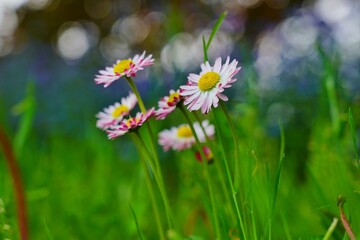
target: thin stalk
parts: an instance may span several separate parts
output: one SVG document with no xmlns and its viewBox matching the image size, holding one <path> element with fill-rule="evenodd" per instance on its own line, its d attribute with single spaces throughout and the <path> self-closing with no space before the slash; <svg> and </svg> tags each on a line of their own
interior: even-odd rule
<svg viewBox="0 0 360 240">
<path fill-rule="evenodd" d="M 155 173 L 156 170 L 155 167 L 152 162 L 154 160 L 153 157 L 150 152 L 147 148 L 145 143 L 142 138 L 139 132 L 137 130 L 135 135 L 136 135 L 139 142 L 141 143 L 142 147 L 143 148 L 150 159 L 148 162 L 150 163 L 150 166 L 152 170 L 154 173 L 155 179 L 157 183 L 159 190 L 165 206 L 166 211 L 166 215 L 168 223 L 170 228 L 173 228 L 172 215 L 169 203 L 166 201 L 164 200 L 167 200 L 167 197 L 165 189 L 162 180 L 158 177 L 160 176 Z"/>
<path fill-rule="evenodd" d="M 229 189 L 228 188 L 226 184 L 225 179 L 223 172 L 223 171 L 218 163 L 218 162 L 220 158 L 215 150 L 215 147 L 213 141 L 211 141 L 211 140 L 207 134 L 202 124 L 200 124 L 200 126 L 206 139 L 206 142 L 211 145 L 210 146 L 212 152 L 214 156 L 214 160 L 217 172 L 219 176 L 221 183 L 222 189 L 226 198 L 227 203 L 231 202 Z M 193 114 L 198 122 L 201 123 L 201 121 L 200 117 L 199 116 L 195 110 L 193 113 Z M 232 208 L 230 208 L 230 212 L 232 212 Z"/>
<path fill-rule="evenodd" d="M 355 153 L 356 160 L 359 170 L 360 168 L 360 161 L 358 153 L 357 146 L 356 130 L 355 128 L 353 114 L 351 108 L 349 108 L 348 113 L 348 117 L 349 121 L 350 129 L 352 135 L 353 145 Z"/>
<path fill-rule="evenodd" d="M 254 215 L 253 201 L 252 197 L 250 201 L 251 205 L 251 216 L 253 228 L 254 240 L 257 240 L 258 238 L 257 234 L 256 223 Z"/>
<path fill-rule="evenodd" d="M 147 111 L 143 102 L 140 94 L 132 78 L 130 77 L 126 77 L 127 80 L 129 85 L 130 85 L 130 87 L 134 93 L 137 98 L 140 109 L 142 113 L 146 113 Z"/>
<path fill-rule="evenodd" d="M 340 218 L 343 225 L 345 229 L 348 236 L 351 240 L 355 240 L 356 238 L 354 233 L 352 229 L 345 213 L 344 210 L 343 206 L 345 202 L 345 198 L 341 195 L 338 197 L 337 204 L 339 208 L 340 214 Z"/>
<path fill-rule="evenodd" d="M 247 239 L 247 234 L 246 234 L 244 225 L 240 211 L 239 206 L 239 205 L 236 195 L 237 197 L 237 191 L 235 191 L 234 185 L 230 171 L 228 163 L 229 160 L 227 155 L 225 152 L 225 147 L 220 134 L 219 135 L 219 140 L 221 144 L 221 149 L 222 151 L 225 168 L 229 183 L 232 194 L 231 193 L 232 197 L 233 203 L 235 207 L 237 216 L 238 228 L 242 231 L 244 239 L 245 240 Z M 216 113 L 213 113 L 215 121 L 216 127 L 217 129 L 221 129 L 218 117 Z"/>
<path fill-rule="evenodd" d="M 139 240 L 144 240 L 140 227 L 139 222 L 138 222 L 136 214 L 133 208 L 129 202 L 129 207 L 133 216 L 136 227 L 137 228 L 138 236 L 141 239 Z"/>
<path fill-rule="evenodd" d="M 146 125 L 150 138 L 150 144 L 153 158 L 152 156 L 151 158 L 155 165 L 153 168 L 154 173 L 158 180 L 157 183 L 166 209 L 166 213 L 170 228 L 173 229 L 174 225 L 172 219 L 172 215 L 168 197 L 165 188 L 164 180 L 163 179 L 161 169 L 160 162 L 156 148 L 153 131 L 151 126 L 149 122 Z M 140 94 L 136 86 L 136 85 L 131 77 L 126 77 L 127 80 L 132 90 L 137 98 L 140 109 L 142 113 L 146 113 L 146 111 L 147 111 Z M 143 143 L 145 148 L 147 149 L 145 143 Z M 142 140 L 141 136 L 140 139 Z M 151 156 L 151 154 L 148 155 Z"/>
<path fill-rule="evenodd" d="M 17 205 L 17 210 L 18 222 L 20 234 L 22 240 L 27 240 L 28 238 L 27 217 L 26 210 L 26 206 L 25 195 L 22 181 L 20 171 L 16 162 L 15 154 L 14 153 L 10 142 L 1 128 L 0 129 L 0 144 L 5 156 L 5 160 L 6 160 L 13 183 L 13 189 L 15 194 Z"/>
<path fill-rule="evenodd" d="M 283 127 L 281 122 L 279 119 L 278 125 L 279 123 L 280 135 L 280 146 L 279 161 L 276 172 L 274 186 L 272 196 L 272 200 L 269 218 L 269 239 L 271 239 L 272 224 L 273 218 L 275 211 L 276 202 L 280 183 L 281 175 L 283 167 L 285 155 L 285 136 Z"/>
<path fill-rule="evenodd" d="M 337 95 L 336 92 L 336 88 L 335 83 L 337 72 L 336 65 L 339 63 L 335 60 L 334 60 L 329 56 L 326 53 L 320 44 L 319 43 L 318 48 L 319 54 L 323 64 L 324 70 L 323 79 L 325 90 L 327 94 L 327 97 L 330 114 L 332 124 L 333 132 L 337 135 L 339 134 L 340 128 L 340 118 Z"/>
<path fill-rule="evenodd" d="M 231 134 L 234 142 L 234 154 L 235 164 L 234 169 L 235 167 L 234 178 L 234 189 L 237 193 L 238 190 L 239 184 L 239 176 L 238 151 L 239 145 L 238 138 L 236 134 L 235 128 L 230 116 L 223 102 L 221 100 L 220 102 L 220 106 L 223 112 L 230 127 Z"/>
<path fill-rule="evenodd" d="M 49 240 L 54 240 L 53 236 L 52 235 L 45 219 L 43 219 L 45 231 L 46 231 L 47 237 Z"/>
<path fill-rule="evenodd" d="M 219 221 L 217 213 L 217 209 L 216 207 L 214 195 L 210 178 L 207 159 L 202 149 L 202 147 L 194 128 L 192 122 L 183 105 L 180 105 L 179 108 L 183 114 L 185 118 L 188 123 L 191 130 L 194 136 L 196 144 L 197 150 L 198 150 L 203 161 L 202 161 L 204 168 L 208 187 L 212 206 L 213 218 L 214 218 L 215 230 L 217 238 L 220 238 L 220 234 Z"/>
<path fill-rule="evenodd" d="M 157 226 L 159 234 L 161 240 L 165 240 L 166 239 L 164 235 L 164 228 L 161 221 L 159 212 L 160 212 L 158 207 L 156 203 L 156 200 L 153 187 L 151 180 L 147 163 L 144 156 L 143 155 L 141 150 L 142 148 L 142 144 L 138 135 L 134 135 L 138 138 L 133 138 L 136 146 L 140 154 L 141 162 L 142 162 L 145 173 L 145 178 L 151 201 L 155 216 L 155 219 Z"/>
<path fill-rule="evenodd" d="M 323 236 L 323 240 L 328 240 L 331 236 L 336 227 L 339 220 L 338 218 L 333 218 L 333 220 L 324 237 Z"/>
</svg>

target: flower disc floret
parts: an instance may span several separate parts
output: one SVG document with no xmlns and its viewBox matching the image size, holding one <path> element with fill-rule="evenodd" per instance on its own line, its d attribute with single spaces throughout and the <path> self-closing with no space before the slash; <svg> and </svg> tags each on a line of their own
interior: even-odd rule
<svg viewBox="0 0 360 240">
<path fill-rule="evenodd" d="M 208 61 L 201 65 L 201 70 L 200 74 L 190 73 L 188 77 L 188 81 L 187 85 L 180 86 L 181 92 L 179 94 L 185 98 L 184 103 L 190 111 L 197 110 L 201 109 L 202 113 L 208 113 L 212 107 L 217 107 L 218 105 L 219 99 L 226 101 L 229 99 L 222 93 L 226 88 L 230 88 L 237 79 L 233 77 L 240 71 L 240 67 L 237 67 L 238 61 L 234 59 L 230 64 L 230 58 L 228 57 L 223 65 L 220 57 L 216 59 L 214 66 L 211 66 Z"/>
<path fill-rule="evenodd" d="M 96 125 L 99 128 L 105 130 L 118 123 L 122 120 L 124 116 L 128 115 L 131 110 L 133 109 L 137 102 L 137 99 L 134 93 L 130 92 L 128 96 L 124 98 L 121 99 L 121 103 L 117 102 L 104 109 L 103 111 L 98 113 L 96 116 L 98 119 Z"/>
<path fill-rule="evenodd" d="M 129 132 L 135 131 L 142 126 L 144 122 L 145 122 L 152 116 L 153 116 L 155 111 L 154 108 L 150 108 L 146 113 L 137 113 L 135 117 L 130 117 L 127 119 L 121 121 L 118 125 L 114 126 L 106 131 L 109 139 L 114 139 L 125 134 Z"/>
<path fill-rule="evenodd" d="M 164 97 L 158 102 L 158 107 L 160 108 L 156 111 L 155 116 L 156 114 L 156 119 L 164 119 L 172 112 L 176 109 L 176 107 L 183 99 L 180 95 L 180 91 L 179 89 L 175 91 L 174 90 L 170 90 L 169 95 Z"/>
<path fill-rule="evenodd" d="M 166 152 L 171 149 L 179 151 L 190 148 L 195 144 L 195 139 L 191 130 L 190 126 L 187 124 L 182 124 L 182 125 L 161 131 L 159 134 L 159 143 Z M 214 136 L 215 132 L 214 126 L 210 124 L 208 120 L 204 120 L 201 124 L 205 130 L 206 134 L 210 139 Z M 193 125 L 195 131 L 198 137 L 200 142 L 205 142 L 206 138 L 200 125 L 197 121 Z"/>
<path fill-rule="evenodd" d="M 193 134 L 190 127 L 188 125 L 184 125 L 180 127 L 179 127 L 177 131 L 177 136 L 180 138 L 192 138 L 193 136 Z"/>
<path fill-rule="evenodd" d="M 120 105 L 116 107 L 112 113 L 112 117 L 117 118 L 124 115 L 125 114 L 129 112 L 129 108 L 125 105 Z"/>
<path fill-rule="evenodd" d="M 215 87 L 217 83 L 218 83 L 220 79 L 220 75 L 218 73 L 214 72 L 208 72 L 201 76 L 198 83 L 198 85 L 200 90 L 203 91 L 208 91 Z"/>
<path fill-rule="evenodd" d="M 103 70 L 99 70 L 99 74 L 95 75 L 95 80 L 96 84 L 104 84 L 104 87 L 106 87 L 123 76 L 130 77 L 135 76 L 137 72 L 144 69 L 144 67 L 152 65 L 154 61 L 151 54 L 145 57 L 145 51 L 140 55 L 136 55 L 132 58 L 127 59 L 119 60 L 111 67 L 107 67 Z"/>
<path fill-rule="evenodd" d="M 126 60 L 122 60 L 120 61 L 114 66 L 113 70 L 116 75 L 119 75 L 126 72 L 126 71 L 130 70 L 132 64 L 133 65 L 134 65 L 133 61 L 130 59 Z"/>
</svg>

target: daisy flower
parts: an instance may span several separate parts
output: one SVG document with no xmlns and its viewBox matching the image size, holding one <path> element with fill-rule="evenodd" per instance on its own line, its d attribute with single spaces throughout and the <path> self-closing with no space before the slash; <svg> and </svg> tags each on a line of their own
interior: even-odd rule
<svg viewBox="0 0 360 240">
<path fill-rule="evenodd" d="M 158 107 L 160 108 L 156 111 L 155 115 L 157 116 L 156 118 L 157 120 L 161 119 L 161 120 L 166 118 L 167 116 L 168 115 L 176 109 L 177 104 L 181 102 L 183 99 L 180 95 L 180 90 L 175 90 L 177 91 L 171 90 L 170 89 L 169 95 L 164 97 L 158 102 Z"/>
<path fill-rule="evenodd" d="M 104 108 L 102 112 L 99 112 L 96 116 L 98 119 L 96 125 L 99 128 L 104 130 L 109 128 L 113 125 L 115 125 L 121 121 L 126 114 L 127 116 L 132 109 L 133 109 L 137 102 L 137 99 L 134 93 L 130 92 L 128 96 L 125 98 L 121 98 L 121 103 L 117 102 L 110 106 L 106 108 Z"/>
<path fill-rule="evenodd" d="M 111 67 L 107 67 L 103 70 L 100 70 L 98 75 L 95 76 L 95 80 L 96 84 L 104 84 L 104 88 L 108 86 L 113 82 L 123 76 L 132 77 L 130 76 L 135 76 L 137 71 L 142 70 L 143 70 L 145 66 L 153 65 L 154 61 L 151 54 L 146 57 L 145 56 L 145 51 L 140 55 L 136 55 L 132 58 L 127 59 L 119 60 Z"/>
<path fill-rule="evenodd" d="M 213 154 L 210 148 L 209 148 L 205 146 L 204 145 L 202 149 L 205 156 L 209 164 L 210 163 L 213 161 Z M 202 162 L 202 158 L 200 153 L 198 150 L 195 154 L 195 158 L 200 162 Z"/>
<path fill-rule="evenodd" d="M 147 113 L 142 113 L 138 112 L 135 117 L 131 117 L 125 120 L 123 120 L 116 126 L 112 127 L 112 129 L 106 131 L 109 139 L 114 139 L 127 133 L 127 132 L 131 132 L 136 130 L 145 122 L 152 116 L 153 116 L 155 111 L 153 107 L 146 112 Z"/>
<path fill-rule="evenodd" d="M 166 129 L 159 133 L 159 143 L 163 148 L 165 152 L 171 149 L 179 151 L 190 148 L 195 144 L 195 139 L 191 130 L 190 126 L 187 124 L 183 124 L 177 127 L 173 127 L 170 129 Z M 215 133 L 214 126 L 210 124 L 207 120 L 203 120 L 202 125 L 206 133 L 209 137 L 213 137 L 214 133 Z M 205 142 L 206 139 L 199 123 L 195 122 L 193 125 L 195 131 L 198 137 L 200 142 Z"/>
<path fill-rule="evenodd" d="M 185 97 L 184 103 L 190 111 L 197 110 L 201 109 L 202 113 L 208 113 L 212 106 L 217 107 L 220 99 L 227 102 L 228 98 L 222 93 L 226 87 L 227 88 L 231 87 L 232 83 L 237 79 L 232 77 L 239 72 L 240 68 L 241 67 L 237 68 L 238 61 L 234 59 L 230 64 L 230 57 L 227 57 L 226 61 L 223 65 L 220 57 L 216 59 L 214 66 L 210 66 L 209 62 L 204 63 L 206 64 L 201 64 L 201 71 L 199 75 L 198 74 L 190 73 L 188 77 L 188 84 L 179 87 L 183 90 L 180 95 Z"/>
</svg>

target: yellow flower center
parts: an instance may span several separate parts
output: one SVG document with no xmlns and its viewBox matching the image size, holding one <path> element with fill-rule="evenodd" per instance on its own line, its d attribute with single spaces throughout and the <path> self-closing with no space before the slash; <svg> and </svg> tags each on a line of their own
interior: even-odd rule
<svg viewBox="0 0 360 240">
<path fill-rule="evenodd" d="M 130 64 L 133 64 L 132 60 L 130 59 L 126 60 L 122 60 L 114 66 L 113 70 L 115 74 L 120 74 L 125 73 L 123 72 L 127 69 L 130 69 Z"/>
<path fill-rule="evenodd" d="M 140 120 L 140 118 L 132 117 L 128 119 L 125 124 L 129 127 L 131 127 L 131 124 L 130 123 L 135 121 L 135 123 L 138 123 Z"/>
<path fill-rule="evenodd" d="M 192 131 L 191 130 L 189 126 L 186 125 L 184 126 L 179 127 L 177 133 L 178 137 L 184 138 L 188 138 L 193 137 Z"/>
<path fill-rule="evenodd" d="M 211 151 L 209 152 L 206 154 L 205 154 L 208 160 L 210 160 L 214 158 L 214 157 Z"/>
<path fill-rule="evenodd" d="M 220 79 L 220 75 L 218 73 L 214 72 L 207 72 L 200 78 L 198 82 L 198 86 L 201 91 L 207 91 L 212 89 L 218 83 Z"/>
<path fill-rule="evenodd" d="M 167 102 L 170 103 L 174 102 L 175 98 L 179 99 L 180 97 L 179 93 L 176 92 L 171 94 L 170 93 L 169 98 Z"/>
<path fill-rule="evenodd" d="M 116 107 L 112 113 L 112 117 L 115 118 L 117 118 L 121 116 L 125 113 L 129 111 L 129 108 L 128 107 L 124 105 L 119 105 L 121 106 Z"/>
<path fill-rule="evenodd" d="M 134 118 L 129 118 L 126 122 L 125 124 L 129 127 L 131 126 L 130 122 L 134 120 Z"/>
</svg>

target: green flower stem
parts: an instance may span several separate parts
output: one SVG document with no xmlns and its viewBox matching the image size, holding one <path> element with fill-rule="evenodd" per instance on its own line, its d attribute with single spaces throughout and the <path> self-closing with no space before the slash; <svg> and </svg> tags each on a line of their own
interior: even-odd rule
<svg viewBox="0 0 360 240">
<path fill-rule="evenodd" d="M 200 142 L 193 126 L 193 124 L 183 105 L 180 105 L 179 108 L 183 114 L 186 119 L 193 134 L 195 139 L 197 149 L 199 152 L 202 159 L 202 162 L 205 170 L 207 183 L 209 191 L 212 207 L 213 216 L 214 220 L 215 228 L 217 239 L 219 239 L 221 235 L 219 225 L 217 213 L 217 209 L 216 207 L 214 195 L 210 178 L 207 159 L 202 148 L 202 146 Z M 199 124 L 201 125 L 201 121 Z"/>
<path fill-rule="evenodd" d="M 126 78 L 129 84 L 131 89 L 134 93 L 138 101 L 139 106 L 142 113 L 146 113 L 147 111 L 141 97 L 137 88 L 132 78 L 126 76 Z"/>
<path fill-rule="evenodd" d="M 328 240 L 331 236 L 336 227 L 339 220 L 338 218 L 334 217 L 332 222 L 325 235 L 323 238 L 323 240 Z"/>
<path fill-rule="evenodd" d="M 226 198 L 226 202 L 229 203 L 231 202 L 230 197 L 230 193 L 225 181 L 225 177 L 224 176 L 223 171 L 220 167 L 219 162 L 218 162 L 220 158 L 215 150 L 216 148 L 211 140 L 207 134 L 203 126 L 200 124 L 200 126 L 205 136 L 207 143 L 211 145 L 210 146 L 212 152 L 214 156 L 215 164 L 221 183 L 222 188 L 225 196 Z M 201 121 L 200 117 L 199 116 L 195 110 L 193 113 L 193 114 L 196 120 L 200 123 L 201 123 Z M 229 210 L 230 214 L 232 211 L 231 206 Z"/>
<path fill-rule="evenodd" d="M 223 102 L 221 100 L 220 102 L 220 106 L 223 112 L 230 127 L 231 133 L 234 143 L 234 154 L 235 164 L 234 183 L 234 187 L 236 192 L 237 192 L 239 185 L 239 171 L 238 160 L 239 160 L 238 156 L 238 152 L 239 144 L 237 135 L 235 129 L 234 125 L 228 112 Z"/>
<path fill-rule="evenodd" d="M 166 213 L 170 228 L 173 229 L 174 227 L 172 219 L 172 215 L 170 206 L 167 194 L 166 193 L 165 187 L 162 175 L 159 157 L 158 156 L 155 143 L 154 136 L 150 123 L 149 122 L 146 124 L 150 139 L 152 155 L 149 153 L 150 158 L 152 159 L 155 164 L 153 168 L 154 174 L 156 176 L 159 189 L 166 209 Z M 131 77 L 126 77 L 127 80 L 130 86 L 130 87 L 136 96 L 138 101 L 139 106 L 142 113 L 146 113 L 147 111 L 142 99 L 136 86 L 136 85 Z M 145 143 L 144 144 L 144 148 L 147 149 Z M 150 159 L 149 162 L 151 161 Z"/>
<path fill-rule="evenodd" d="M 156 200 L 153 187 L 151 180 L 147 163 L 145 158 L 141 150 L 142 148 L 141 137 L 137 134 L 134 135 L 138 138 L 133 138 L 133 139 L 141 157 L 141 161 L 143 165 L 145 173 L 147 188 L 148 186 L 149 193 L 151 200 L 152 206 L 154 210 L 155 218 L 159 234 L 161 240 L 165 240 L 166 239 L 164 235 L 164 229 L 160 218 L 159 209 L 156 203 Z"/>
<path fill-rule="evenodd" d="M 156 166 L 152 163 L 153 159 L 153 157 L 149 150 L 148 150 L 144 141 L 143 140 L 143 139 L 138 131 L 136 131 L 136 136 L 137 136 L 139 141 L 142 145 L 143 148 L 147 154 L 150 159 L 148 162 L 150 163 L 151 170 L 154 172 L 155 179 L 159 188 L 160 194 L 163 200 L 165 206 L 167 219 L 168 223 L 170 228 L 173 228 L 172 214 L 170 208 L 167 198 L 166 192 L 163 183 L 162 178 L 159 177 L 159 174 L 156 173 Z"/>
<path fill-rule="evenodd" d="M 233 203 L 235 207 L 238 221 L 238 226 L 241 230 L 243 234 L 245 240 L 247 239 L 247 233 L 246 235 L 244 224 L 241 215 L 237 198 L 237 192 L 235 189 L 234 185 L 230 171 L 228 163 L 229 160 L 227 154 L 225 154 L 225 150 L 224 143 L 222 140 L 220 133 L 219 134 L 219 140 L 221 144 L 223 157 L 225 168 L 229 183 L 232 194 L 232 197 Z M 215 121 L 216 127 L 216 129 L 221 129 L 218 117 L 215 111 L 213 113 Z M 224 112 L 226 116 L 230 117 L 229 116 L 226 111 Z M 230 120 L 232 127 L 229 128 L 233 129 L 234 127 L 231 121 Z M 239 159 L 235 158 L 235 162 L 239 161 L 237 160 Z M 238 139 L 234 140 L 237 144 L 237 140 Z M 237 164 L 235 164 L 235 167 L 237 167 Z M 234 134 L 232 135 L 236 138 Z"/>
</svg>

